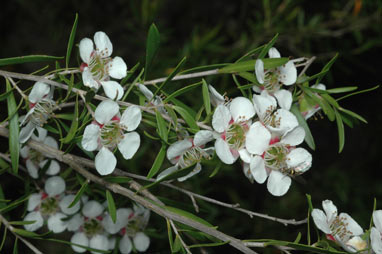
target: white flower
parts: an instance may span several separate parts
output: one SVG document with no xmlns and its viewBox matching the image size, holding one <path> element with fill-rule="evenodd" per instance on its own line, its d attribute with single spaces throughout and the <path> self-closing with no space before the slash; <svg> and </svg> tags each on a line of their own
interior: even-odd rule
<svg viewBox="0 0 382 254">
<path fill-rule="evenodd" d="M 213 148 L 204 148 L 204 145 L 214 139 L 212 131 L 202 130 L 196 133 L 193 139 L 191 138 L 178 141 L 170 145 L 167 151 L 167 159 L 175 165 L 163 171 L 157 176 L 157 180 L 159 180 L 181 168 L 185 168 L 190 166 L 196 163 L 195 167 L 190 173 L 185 176 L 178 178 L 178 181 L 184 181 L 189 178 L 199 173 L 202 169 L 200 163 L 202 159 L 210 160 L 214 150 Z"/>
<path fill-rule="evenodd" d="M 31 148 L 27 145 L 20 149 L 20 153 L 21 157 L 25 159 L 26 167 L 30 176 L 35 179 L 39 178 L 38 177 L 38 170 L 43 168 L 49 164 L 45 173 L 48 175 L 55 175 L 59 173 L 60 169 L 60 164 L 56 160 L 50 159 L 45 158 L 45 155 Z M 40 134 L 38 137 L 32 134 L 32 139 L 45 144 L 54 148 L 58 149 L 58 145 L 57 141 L 53 138 L 47 135 L 47 131 L 43 128 L 37 127 L 37 129 Z"/>
<path fill-rule="evenodd" d="M 115 81 L 109 81 L 110 77 L 117 79 L 121 79 L 126 76 L 127 67 L 122 58 L 118 57 L 110 58 L 113 50 L 112 44 L 108 36 L 103 32 L 96 32 L 94 36 L 95 48 L 92 40 L 88 38 L 81 39 L 79 46 L 81 59 L 85 62 L 81 66 L 82 74 L 82 78 L 85 86 L 98 90 L 101 84 L 107 97 L 118 100 L 122 98 L 124 92 L 123 89 L 119 83 Z"/>
<path fill-rule="evenodd" d="M 302 95 L 299 99 L 299 103 L 301 114 L 305 117 L 306 121 L 308 119 L 321 109 L 321 108 L 318 103 L 317 104 L 314 100 Z M 326 90 L 326 86 L 325 85 L 320 83 L 321 84 L 313 85 L 310 87 L 313 88 L 321 90 Z M 320 98 L 321 98 L 319 94 L 315 93 L 316 96 Z"/>
<path fill-rule="evenodd" d="M 46 123 L 48 119 L 52 114 L 55 103 L 52 99 L 53 97 L 53 89 L 48 85 L 44 83 L 40 82 L 36 82 L 33 87 L 28 97 L 30 109 L 21 122 L 21 126 L 26 125 L 21 128 L 19 137 L 20 143 L 25 143 L 32 135 L 34 131 L 37 127 L 42 127 Z"/>
<path fill-rule="evenodd" d="M 111 215 L 107 214 L 102 221 L 102 224 L 104 228 L 107 232 L 111 234 L 115 234 L 118 232 L 128 224 L 129 218 L 133 213 L 133 210 L 129 208 L 118 208 L 116 212 L 116 220 L 115 224 L 112 220 Z"/>
<path fill-rule="evenodd" d="M 250 120 L 255 114 L 255 110 L 251 101 L 244 97 L 237 97 L 227 106 L 221 104 L 217 106 L 213 115 L 212 124 L 214 130 L 218 133 L 216 138 L 215 145 L 216 154 L 225 164 L 233 164 L 239 156 L 240 151 L 244 149 L 246 132 L 249 130 Z"/>
<path fill-rule="evenodd" d="M 254 86 L 253 89 L 254 91 L 259 93 L 263 90 L 267 91 L 278 100 L 280 107 L 289 110 L 292 102 L 292 94 L 287 90 L 281 89 L 282 85 L 290 86 L 296 82 L 297 78 L 297 70 L 292 61 L 288 61 L 287 63 L 282 66 L 268 70 L 264 70 L 264 64 L 262 60 L 258 59 L 255 64 L 255 71 L 258 82 L 264 86 L 260 87 Z M 280 54 L 276 48 L 271 48 L 268 53 L 270 58 L 281 58 Z"/>
<path fill-rule="evenodd" d="M 372 227 L 370 236 L 371 240 L 371 246 L 374 252 L 378 254 L 382 254 L 382 210 L 377 210 L 373 212 L 373 219 L 374 227 Z"/>
<path fill-rule="evenodd" d="M 333 241 L 341 245 L 346 251 L 354 253 L 367 247 L 366 242 L 359 237 L 359 236 L 363 234 L 363 230 L 355 220 L 346 213 L 341 213 L 338 217 L 337 212 L 337 207 L 329 200 L 324 200 L 322 203 L 323 211 L 319 209 L 313 209 L 312 214 L 313 219 L 315 224 L 319 229 L 325 233 L 328 239 Z"/>
<path fill-rule="evenodd" d="M 211 104 L 216 107 L 219 105 L 220 105 L 224 104 L 226 100 L 225 99 L 223 95 L 222 95 L 218 92 L 216 90 L 212 85 L 208 85 L 209 91 L 211 93 L 209 93 Z"/>
<path fill-rule="evenodd" d="M 102 175 L 106 175 L 112 173 L 116 166 L 117 161 L 112 151 L 116 147 L 117 147 L 125 159 L 131 159 L 139 148 L 140 144 L 140 137 L 138 133 L 134 131 L 140 123 L 142 117 L 139 107 L 134 105 L 127 108 L 121 117 L 119 113 L 119 106 L 115 101 L 107 100 L 100 103 L 96 109 L 95 114 L 95 122 L 88 125 L 85 129 L 82 141 L 82 145 L 85 150 L 90 151 L 99 150 L 95 158 L 95 165 L 98 172 Z"/>
<path fill-rule="evenodd" d="M 271 140 L 272 134 L 259 122 L 255 122 L 250 128 L 247 134 L 246 144 L 247 152 L 240 153 L 243 161 L 250 164 L 250 170 L 253 177 L 258 183 L 264 183 L 268 177 L 267 188 L 270 193 L 275 196 L 282 196 L 287 192 L 291 184 L 291 176 L 299 175 L 305 172 L 311 167 L 312 157 L 310 153 L 303 148 L 295 148 L 295 146 L 301 143 L 304 139 L 305 133 L 302 127 L 297 127 L 280 138 L 276 137 Z"/>
</svg>

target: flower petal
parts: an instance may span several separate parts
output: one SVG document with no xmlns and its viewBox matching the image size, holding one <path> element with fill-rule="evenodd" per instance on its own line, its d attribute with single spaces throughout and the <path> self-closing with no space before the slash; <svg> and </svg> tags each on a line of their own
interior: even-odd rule
<svg viewBox="0 0 382 254">
<path fill-rule="evenodd" d="M 120 100 L 122 97 L 124 93 L 122 86 L 117 82 L 115 81 L 101 81 L 101 84 L 107 97 L 113 100 Z"/>
<path fill-rule="evenodd" d="M 277 196 L 282 196 L 288 191 L 291 184 L 291 178 L 288 176 L 283 174 L 278 171 L 272 170 L 268 178 L 267 187 L 268 190 L 272 195 Z"/>
<path fill-rule="evenodd" d="M 305 132 L 303 128 L 299 126 L 287 133 L 281 138 L 280 142 L 287 145 L 291 146 L 295 146 L 301 144 L 303 141 L 305 137 Z"/>
<path fill-rule="evenodd" d="M 231 152 L 227 142 L 220 138 L 217 138 L 215 142 L 215 150 L 217 155 L 223 163 L 228 164 L 232 164 L 236 161 L 237 157 L 236 159 Z"/>
<path fill-rule="evenodd" d="M 33 87 L 28 97 L 29 102 L 34 103 L 38 103 L 42 98 L 48 94 L 49 94 L 50 88 L 50 86 L 42 82 L 36 82 Z"/>
<path fill-rule="evenodd" d="M 70 215 L 74 214 L 80 210 L 80 202 L 77 202 L 73 207 L 69 208 L 69 206 L 73 201 L 75 197 L 75 195 L 69 194 L 62 198 L 59 204 L 59 206 L 61 210 L 64 214 Z"/>
<path fill-rule="evenodd" d="M 104 124 L 110 121 L 113 117 L 119 113 L 119 106 L 117 102 L 110 100 L 104 100 L 106 101 L 102 101 L 97 107 L 95 111 L 95 118 L 98 123 L 103 124 Z"/>
<path fill-rule="evenodd" d="M 118 144 L 118 148 L 121 153 L 126 160 L 131 159 L 137 151 L 140 145 L 140 137 L 138 133 L 136 132 L 131 132 L 126 134 L 125 134 L 123 139 Z"/>
<path fill-rule="evenodd" d="M 313 209 L 312 213 L 311 214 L 314 222 L 317 228 L 324 232 L 326 234 L 331 234 L 330 226 L 329 226 L 328 222 L 327 217 L 323 211 L 319 209 Z"/>
<path fill-rule="evenodd" d="M 90 62 L 91 55 L 94 49 L 94 45 L 92 40 L 88 38 L 85 38 L 81 40 L 79 44 L 79 48 L 80 56 L 83 62 L 89 64 Z"/>
<path fill-rule="evenodd" d="M 139 232 L 134 236 L 133 241 L 135 247 L 139 252 L 143 252 L 147 250 L 150 244 L 150 238 L 142 232 Z"/>
<path fill-rule="evenodd" d="M 65 182 L 63 178 L 59 176 L 54 176 L 49 178 L 48 178 L 45 183 L 44 189 L 45 191 L 50 197 L 58 195 L 64 192 L 66 188 L 66 186 Z"/>
<path fill-rule="evenodd" d="M 258 121 L 254 123 L 253 123 L 250 128 L 246 135 L 246 139 L 245 144 L 247 149 L 249 153 L 254 154 L 261 155 L 268 148 L 270 140 L 271 140 L 271 133 Z"/>
<path fill-rule="evenodd" d="M 277 90 L 274 94 L 278 102 L 278 105 L 282 108 L 288 110 L 290 110 L 292 102 L 292 94 L 290 91 L 283 89 Z"/>
<path fill-rule="evenodd" d="M 225 105 L 218 105 L 213 115 L 212 122 L 213 129 L 220 133 L 224 132 L 228 127 L 229 123 L 232 118 L 230 111 Z"/>
<path fill-rule="evenodd" d="M 26 167 L 29 174 L 32 178 L 37 179 L 38 177 L 38 167 L 36 167 L 36 165 L 29 159 L 27 159 L 26 162 Z"/>
<path fill-rule="evenodd" d="M 100 83 L 97 82 L 94 78 L 88 67 L 84 68 L 82 75 L 83 84 L 88 87 L 93 88 L 97 90 L 99 89 Z"/>
<path fill-rule="evenodd" d="M 104 250 L 104 251 L 108 250 L 109 242 L 107 236 L 99 234 L 97 234 L 90 239 L 89 243 L 89 247 L 100 250 Z M 91 253 L 95 253 L 99 254 L 99 252 L 95 251 L 91 251 Z"/>
<path fill-rule="evenodd" d="M 67 221 L 67 230 L 73 232 L 77 231 L 77 230 L 83 225 L 84 221 L 83 215 L 82 217 L 80 213 L 76 213 L 71 219 Z"/>
<path fill-rule="evenodd" d="M 180 182 L 182 182 L 193 176 L 197 174 L 201 171 L 202 168 L 200 164 L 201 163 L 197 163 L 194 169 L 188 174 L 182 177 L 179 177 L 177 180 Z"/>
<path fill-rule="evenodd" d="M 250 162 L 250 170 L 253 177 L 256 181 L 257 182 L 260 184 L 264 183 L 268 176 L 265 166 L 264 160 L 259 156 L 256 156 L 252 158 Z"/>
<path fill-rule="evenodd" d="M 28 200 L 27 211 L 31 211 L 35 210 L 36 207 L 40 205 L 41 201 L 41 194 L 39 193 L 34 193 L 30 195 Z"/>
<path fill-rule="evenodd" d="M 100 175 L 107 175 L 112 173 L 116 167 L 117 161 L 114 155 L 108 148 L 102 147 L 95 157 L 95 165 L 96 169 Z M 118 146 L 119 148 L 119 143 Z"/>
<path fill-rule="evenodd" d="M 116 212 L 116 223 L 113 222 L 110 215 L 108 213 L 104 218 L 102 221 L 102 224 L 104 228 L 108 233 L 113 234 L 117 233 L 119 231 L 128 224 L 129 220 L 129 216 L 133 213 L 133 210 L 129 208 L 118 208 Z"/>
<path fill-rule="evenodd" d="M 277 108 L 277 103 L 274 97 L 270 96 L 268 92 L 265 90 L 263 91 L 262 91 L 260 95 L 254 95 L 253 97 L 253 101 L 254 107 L 260 119 L 263 119 Z"/>
<path fill-rule="evenodd" d="M 48 140 L 48 143 L 46 143 L 44 142 L 47 137 L 47 135 L 48 131 L 45 129 L 41 127 L 37 126 L 36 128 L 38 136 L 33 133 L 31 137 L 32 139 L 37 141 L 39 142 L 43 142 L 48 145 L 50 145 L 51 140 Z M 57 146 L 51 145 L 52 147 L 57 148 L 58 148 L 58 144 Z M 54 140 L 53 137 L 52 139 Z"/>
<path fill-rule="evenodd" d="M 156 179 L 158 181 L 159 181 L 168 175 L 169 175 L 177 170 L 178 170 L 178 166 L 176 165 L 171 167 L 170 167 L 164 170 L 159 174 L 158 175 Z"/>
<path fill-rule="evenodd" d="M 255 115 L 255 110 L 253 105 L 252 102 L 248 99 L 244 97 L 237 97 L 231 101 L 230 106 L 230 110 L 232 117 L 234 120 L 236 122 L 249 120 L 251 118 Z"/>
<path fill-rule="evenodd" d="M 341 213 L 339 216 L 340 219 L 346 221 L 347 225 L 346 227 L 350 234 L 354 236 L 360 236 L 364 232 L 360 225 L 349 215 L 346 213 Z"/>
<path fill-rule="evenodd" d="M 122 254 L 129 254 L 131 252 L 132 248 L 132 243 L 128 236 L 125 234 L 121 239 L 119 243 L 119 249 L 121 253 Z"/>
<path fill-rule="evenodd" d="M 26 145 L 24 146 L 20 149 L 20 156 L 24 159 L 25 159 L 29 156 L 30 148 L 30 147 Z"/>
<path fill-rule="evenodd" d="M 378 230 L 374 227 L 372 227 L 370 236 L 371 240 L 371 246 L 374 252 L 378 254 L 382 254 L 382 243 L 381 234 L 379 230 Z"/>
<path fill-rule="evenodd" d="M 32 135 L 36 127 L 36 125 L 34 123 L 30 122 L 28 122 L 27 125 L 22 128 L 21 129 L 19 135 L 19 141 L 20 143 L 24 143 L 29 140 L 29 139 Z"/>
<path fill-rule="evenodd" d="M 66 230 L 67 226 L 66 221 L 61 220 L 64 219 L 67 217 L 65 214 L 61 213 L 58 212 L 53 215 L 50 216 L 47 222 L 48 229 L 52 231 L 54 233 L 60 233 Z"/>
<path fill-rule="evenodd" d="M 132 131 L 136 129 L 139 125 L 141 121 L 142 117 L 142 114 L 140 109 L 138 106 L 132 105 L 134 106 L 129 106 L 123 113 L 121 117 L 120 123 L 124 125 L 127 129 L 127 131 Z"/>
<path fill-rule="evenodd" d="M 323 201 L 322 202 L 322 206 L 325 212 L 327 219 L 328 223 L 331 224 L 337 216 L 337 208 L 333 203 L 331 200 L 325 200 Z"/>
<path fill-rule="evenodd" d="M 278 67 L 278 69 L 280 72 L 279 80 L 285 85 L 289 86 L 295 83 L 297 79 L 297 70 L 293 62 L 292 61 L 288 61 L 284 66 Z"/>
<path fill-rule="evenodd" d="M 82 245 L 88 247 L 89 245 L 89 240 L 85 234 L 86 233 L 80 232 L 76 232 L 71 238 L 71 243 Z M 75 245 L 71 245 L 72 249 L 76 252 L 78 253 L 82 253 L 88 251 L 84 248 L 82 248 L 80 247 Z"/>
<path fill-rule="evenodd" d="M 377 210 L 373 212 L 373 222 L 375 226 L 379 231 L 380 232 L 382 232 L 382 210 Z"/>
<path fill-rule="evenodd" d="M 257 59 L 255 63 L 255 71 L 256 77 L 258 81 L 260 84 L 264 84 L 265 75 L 264 70 L 264 64 L 262 60 L 261 59 Z"/>
<path fill-rule="evenodd" d="M 275 47 L 271 47 L 268 52 L 269 57 L 272 58 L 280 58 L 281 56 L 279 52 Z"/>
<path fill-rule="evenodd" d="M 28 213 L 24 218 L 24 221 L 36 221 L 32 224 L 25 224 L 24 227 L 27 230 L 32 232 L 37 230 L 43 226 L 44 221 L 42 217 L 40 212 L 30 212 L 32 213 Z"/>
<path fill-rule="evenodd" d="M 239 152 L 240 158 L 242 161 L 249 164 L 251 160 L 251 154 L 245 149 L 241 149 L 237 152 Z"/>
<path fill-rule="evenodd" d="M 294 168 L 296 172 L 301 173 L 305 172 L 306 171 L 311 167 L 312 161 L 312 156 L 306 149 L 302 148 L 296 148 L 291 151 L 286 157 L 286 162 L 289 168 Z"/>
<path fill-rule="evenodd" d="M 192 147 L 192 142 L 188 139 L 183 139 L 185 140 L 181 140 L 174 142 L 176 143 L 171 144 L 167 150 L 167 156 L 168 160 L 172 161 L 173 160 L 177 157 L 181 155 L 186 151 Z"/>
<path fill-rule="evenodd" d="M 151 100 L 153 98 L 153 94 L 146 86 L 142 84 L 138 84 L 138 88 L 146 98 L 147 100 Z"/>
<path fill-rule="evenodd" d="M 101 53 L 103 57 L 108 57 L 112 54 L 113 50 L 113 47 L 111 42 L 109 38 L 104 32 L 100 31 L 98 32 L 96 32 L 94 36 L 94 40 L 96 47 L 97 50 Z"/>
<path fill-rule="evenodd" d="M 97 149 L 99 145 L 99 142 L 98 142 L 100 134 L 100 129 L 99 125 L 95 124 L 90 124 L 88 125 L 87 125 L 84 131 L 83 137 L 81 141 L 81 144 L 83 148 L 87 151 L 93 151 Z"/>
<path fill-rule="evenodd" d="M 116 79 L 121 79 L 125 77 L 127 73 L 127 68 L 126 64 L 122 58 L 120 57 L 114 57 L 109 66 L 109 75 L 112 77 Z"/>
<path fill-rule="evenodd" d="M 102 214 L 104 208 L 99 202 L 94 200 L 89 200 L 91 201 L 86 202 L 83 207 L 82 210 L 82 214 L 87 217 L 92 218 L 94 218 Z"/>
<path fill-rule="evenodd" d="M 59 173 L 60 169 L 60 164 L 55 160 L 50 160 L 50 163 L 48 168 L 45 173 L 48 175 L 55 175 Z M 49 164 L 49 160 L 44 160 L 39 164 L 40 168 L 43 168 L 48 162 Z"/>
<path fill-rule="evenodd" d="M 218 92 L 216 90 L 213 86 L 209 85 L 208 86 L 209 90 L 210 94 L 209 93 L 211 104 L 216 107 L 219 105 L 224 104 L 225 100 L 223 96 Z"/>
<path fill-rule="evenodd" d="M 196 133 L 193 140 L 194 145 L 198 147 L 204 145 L 209 142 L 213 140 L 214 139 L 213 132 L 208 130 L 201 130 Z"/>
<path fill-rule="evenodd" d="M 296 117 L 289 111 L 281 108 L 277 110 L 274 114 L 275 118 L 274 122 L 280 123 L 276 126 L 272 126 L 270 125 L 266 126 L 273 132 L 274 132 L 279 135 L 283 135 L 298 126 L 298 122 Z"/>
</svg>

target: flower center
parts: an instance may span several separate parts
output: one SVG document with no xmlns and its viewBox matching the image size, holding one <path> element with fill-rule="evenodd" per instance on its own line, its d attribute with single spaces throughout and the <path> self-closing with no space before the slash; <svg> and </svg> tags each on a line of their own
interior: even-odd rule
<svg viewBox="0 0 382 254">
<path fill-rule="evenodd" d="M 282 172 L 283 173 L 288 173 L 289 170 L 286 163 L 286 155 L 288 154 L 289 150 L 286 146 L 286 145 L 279 143 L 277 143 L 272 145 L 267 149 L 263 155 L 264 160 L 267 167 L 272 169 L 273 170 L 277 170 Z"/>
<path fill-rule="evenodd" d="M 49 99 L 43 99 L 38 102 L 39 103 L 34 104 L 32 108 L 33 112 L 32 113 L 29 117 L 29 120 L 34 124 L 41 127 L 46 123 L 48 118 L 53 114 L 53 109 L 55 105 L 56 105 L 54 101 Z"/>
<path fill-rule="evenodd" d="M 83 230 L 85 234 L 89 237 L 91 237 L 97 234 L 102 233 L 103 229 L 102 224 L 101 226 L 101 221 L 96 218 L 89 218 L 87 221 L 86 219 L 83 225 Z"/>
<path fill-rule="evenodd" d="M 234 150 L 238 150 L 244 146 L 245 142 L 245 137 L 247 132 L 249 128 L 246 122 L 241 122 L 237 123 L 233 123 L 229 126 L 227 131 L 225 133 L 225 139 L 227 142 L 230 148 Z"/>
<path fill-rule="evenodd" d="M 47 215 L 54 214 L 58 209 L 58 204 L 59 204 L 58 200 L 54 197 L 48 197 L 44 199 L 43 200 L 41 204 L 40 211 L 43 215 Z"/>
<path fill-rule="evenodd" d="M 278 69 L 274 69 L 276 70 L 271 70 L 266 72 L 265 74 L 264 83 L 264 90 L 265 88 L 268 92 L 273 93 L 279 90 L 281 86 L 281 84 L 279 80 L 280 72 Z"/>
<path fill-rule="evenodd" d="M 142 232 L 145 228 L 147 224 L 147 221 L 144 216 L 134 216 L 130 219 L 129 220 L 128 224 L 126 227 L 126 234 L 131 237 L 134 237 L 138 232 Z"/>
<path fill-rule="evenodd" d="M 184 168 L 192 165 L 199 162 L 204 158 L 204 159 L 209 160 L 211 159 L 211 156 L 207 153 L 200 147 L 196 146 L 193 146 L 193 147 L 189 149 L 184 153 L 182 155 L 179 160 L 179 164 L 181 168 Z"/>
<path fill-rule="evenodd" d="M 118 143 L 123 139 L 124 135 L 124 126 L 120 124 L 119 120 L 111 120 L 106 124 L 102 126 L 101 131 L 101 142 L 103 146 L 107 147 L 112 149 L 115 148 Z"/>
<path fill-rule="evenodd" d="M 112 59 L 110 57 L 106 57 L 106 56 L 107 55 L 102 52 L 94 51 L 91 56 L 91 58 L 88 66 L 92 75 L 95 80 L 104 80 L 108 78 L 109 74 L 109 63 L 110 63 Z"/>
<path fill-rule="evenodd" d="M 40 162 L 43 161 L 44 157 L 44 155 L 40 152 L 31 148 L 30 148 L 29 152 L 28 157 L 34 164 L 39 165 Z"/>
<path fill-rule="evenodd" d="M 335 218 L 330 225 L 331 235 L 338 237 L 342 242 L 346 242 L 350 239 L 353 234 L 352 232 L 347 229 L 348 223 L 346 220 L 346 217 L 339 218 L 341 217 L 337 216 Z"/>
<path fill-rule="evenodd" d="M 278 119 L 277 115 L 277 111 L 275 114 L 274 112 L 275 108 L 271 106 L 266 110 L 266 111 L 261 119 L 264 125 L 273 127 L 274 128 L 278 128 L 280 125 L 281 120 L 280 116 Z"/>
</svg>

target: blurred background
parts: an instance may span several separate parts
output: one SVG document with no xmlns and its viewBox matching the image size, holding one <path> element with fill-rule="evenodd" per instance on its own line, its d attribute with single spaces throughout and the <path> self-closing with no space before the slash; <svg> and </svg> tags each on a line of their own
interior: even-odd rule
<svg viewBox="0 0 382 254">
<path fill-rule="evenodd" d="M 344 86 L 357 86 L 362 90 L 381 84 L 382 60 L 382 1 L 363 0 L 331 1 L 276 0 L 250 1 L 182 1 L 171 0 L 113 1 L 68 0 L 64 1 L 17 0 L 1 2 L 0 29 L 0 58 L 36 54 L 64 56 L 75 13 L 79 14 L 76 42 L 85 37 L 92 38 L 96 31 L 106 31 L 114 46 L 114 56 L 121 56 L 130 68 L 139 62 L 144 66 L 146 38 L 149 26 L 154 22 L 160 32 L 161 45 L 148 77 L 152 79 L 168 75 L 183 57 L 187 56 L 186 68 L 209 64 L 233 62 L 250 50 L 267 42 L 278 32 L 279 38 L 275 45 L 283 56 L 290 56 L 294 58 L 314 56 L 318 58 L 307 71 L 308 76 L 317 73 L 338 51 L 339 57 L 328 75 L 321 81 L 329 88 Z M 214 178 L 208 178 L 215 166 L 211 165 L 205 166 L 202 173 L 179 186 L 228 203 L 239 203 L 244 208 L 282 218 L 304 219 L 307 213 L 306 193 L 311 194 L 314 207 L 321 208 L 321 200 L 332 199 L 340 211 L 347 212 L 356 219 L 363 228 L 368 228 L 375 197 L 377 201 L 377 208 L 382 210 L 382 183 L 380 175 L 382 168 L 382 139 L 381 88 L 374 91 L 349 98 L 340 102 L 343 107 L 359 114 L 368 120 L 369 124 L 357 124 L 352 129 L 346 126 L 346 143 L 342 153 L 338 155 L 337 125 L 326 118 L 308 120 L 318 148 L 313 152 L 313 166 L 303 177 L 306 184 L 294 181 L 288 193 L 280 198 L 271 196 L 266 189 L 266 185 L 251 184 L 243 174 L 240 163 L 222 168 Z M 232 210 L 200 202 L 201 210 L 199 216 L 218 226 L 219 230 L 241 239 L 261 239 L 268 238 L 293 241 L 299 232 L 303 233 L 303 242 L 306 238 L 306 226 L 288 226 L 258 218 L 251 218 Z M 120 165 L 130 172 L 146 175 L 160 147 L 144 141 L 142 151 L 132 160 Z M 148 231 L 154 237 L 148 253 L 170 253 L 164 219 L 152 214 Z M 231 75 L 209 77 L 205 79 L 221 93 L 227 92 L 230 97 L 239 95 Z M 151 192 L 163 198 L 178 200 L 178 208 L 193 210 L 189 198 L 164 187 L 154 187 Z M 23 183 L 15 179 L 5 179 L 3 174 L 0 180 L 7 198 L 16 198 L 23 194 Z M 39 241 L 38 245 L 42 251 L 50 253 L 72 253 L 71 249 L 61 244 Z M 203 102 L 197 88 L 194 93 L 183 97 L 183 102 L 195 109 Z M 7 66 L 5 70 L 26 73 L 33 71 L 44 65 L 25 64 L 21 66 Z M 206 253 L 236 253 L 232 247 L 224 246 L 217 248 L 208 248 Z M 195 82 L 191 80 L 170 84 L 178 88 Z M 6 117 L 6 106 L 1 109 L 2 120 Z M 21 244 L 19 253 L 29 253 Z M 5 243 L 12 249 L 13 238 Z M 57 236 L 70 240 L 70 234 Z M 273 249 L 266 249 L 267 253 L 278 253 Z M 78 66 L 74 57 L 71 66 Z M 4 84 L 0 88 L 1 92 L 5 91 Z M 7 140 L 1 139 L 2 143 L 7 144 Z M 13 219 L 18 220 L 16 212 Z"/>
</svg>

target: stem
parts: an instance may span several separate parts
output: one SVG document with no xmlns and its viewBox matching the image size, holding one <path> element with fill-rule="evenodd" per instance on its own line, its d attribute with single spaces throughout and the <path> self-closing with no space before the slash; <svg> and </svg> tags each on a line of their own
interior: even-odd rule
<svg viewBox="0 0 382 254">
<path fill-rule="evenodd" d="M 207 71 L 192 73 L 190 74 L 178 75 L 172 78 L 171 81 L 187 79 L 206 76 L 215 75 L 219 74 L 219 69 L 216 69 Z M 161 77 L 163 78 L 154 79 L 154 80 L 146 81 L 142 84 L 146 85 L 159 83 L 162 82 L 163 82 L 168 78 L 166 77 Z"/>
</svg>

